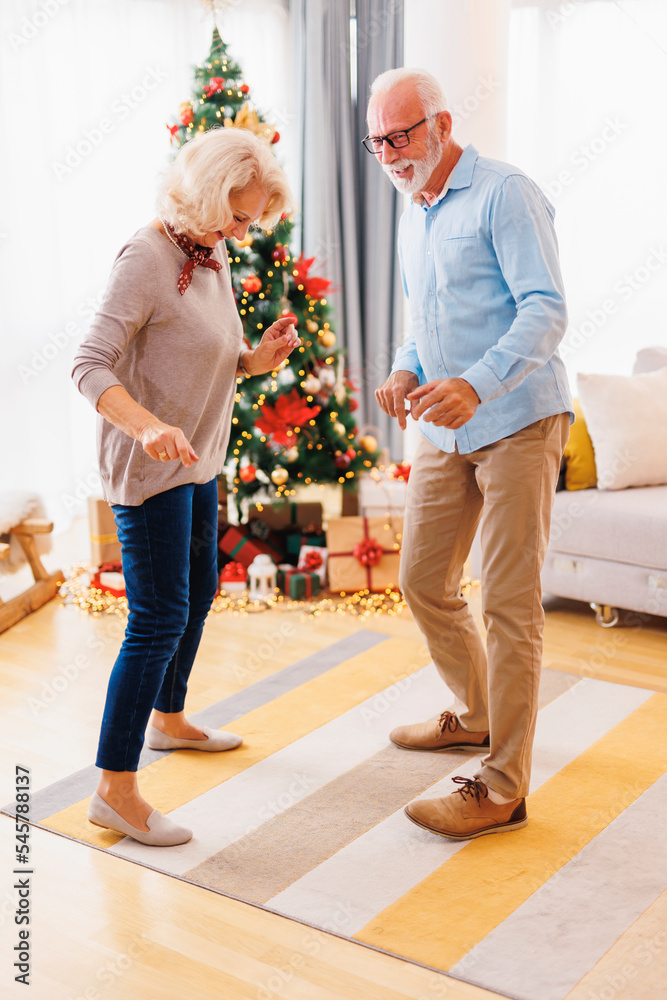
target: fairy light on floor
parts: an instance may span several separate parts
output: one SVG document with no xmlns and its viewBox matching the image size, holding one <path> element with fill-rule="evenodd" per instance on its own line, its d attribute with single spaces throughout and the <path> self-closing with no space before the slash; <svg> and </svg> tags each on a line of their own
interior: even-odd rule
<svg viewBox="0 0 667 1000">
<path fill-rule="evenodd" d="M 247 616 L 265 611 L 286 612 L 300 612 L 307 617 L 318 617 L 324 614 L 348 615 L 363 619 L 378 615 L 397 616 L 408 607 L 400 591 L 388 588 L 381 592 L 372 592 L 366 589 L 350 593 L 341 592 L 309 600 L 295 600 L 277 592 L 263 600 L 251 600 L 247 593 L 238 594 L 221 591 L 212 603 L 211 612 L 216 614 L 229 613 L 235 616 Z M 80 565 L 73 568 L 59 592 L 64 606 L 73 605 L 82 613 L 96 617 L 112 615 L 125 618 L 128 612 L 127 599 L 123 597 L 118 598 L 90 585 L 89 578 L 93 572 L 90 566 Z M 465 577 L 461 580 L 461 592 L 464 596 L 480 585 L 480 581 Z"/>
<path fill-rule="evenodd" d="M 76 565 L 71 571 L 60 591 L 60 596 L 63 600 L 63 606 L 73 605 L 82 613 L 96 617 L 115 615 L 122 618 L 126 617 L 128 612 L 127 599 L 123 597 L 115 597 L 108 593 L 90 585 L 90 579 L 96 570 L 88 565 Z"/>
</svg>

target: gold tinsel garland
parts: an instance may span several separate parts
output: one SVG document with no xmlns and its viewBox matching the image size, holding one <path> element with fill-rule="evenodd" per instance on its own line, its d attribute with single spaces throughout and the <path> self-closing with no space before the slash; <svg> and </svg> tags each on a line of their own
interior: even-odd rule
<svg viewBox="0 0 667 1000">
<path fill-rule="evenodd" d="M 384 614 L 394 616 L 400 614 L 407 606 L 402 594 L 396 590 L 389 589 L 379 593 L 363 590 L 349 594 L 339 593 L 307 601 L 293 600 L 277 592 L 264 601 L 250 600 L 246 592 L 240 595 L 222 592 L 214 599 L 211 610 L 215 613 L 230 612 L 235 615 L 248 615 L 267 610 L 282 612 L 300 611 L 309 617 L 317 617 L 324 613 L 355 616 L 361 618 Z M 59 592 L 65 604 L 74 605 L 80 612 L 97 617 L 108 615 L 127 616 L 127 598 L 118 598 L 90 585 L 90 579 L 95 572 L 89 565 L 74 566 Z M 480 583 L 466 576 L 461 582 L 461 590 L 464 595 Z"/>
</svg>

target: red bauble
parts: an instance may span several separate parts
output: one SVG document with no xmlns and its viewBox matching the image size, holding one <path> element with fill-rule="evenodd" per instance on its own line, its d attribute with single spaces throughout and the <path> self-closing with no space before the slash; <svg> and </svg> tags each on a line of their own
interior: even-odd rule
<svg viewBox="0 0 667 1000">
<path fill-rule="evenodd" d="M 356 450 L 351 447 L 347 450 L 346 454 L 350 459 L 351 460 L 355 458 L 357 454 Z"/>
<path fill-rule="evenodd" d="M 249 294 L 256 294 L 262 289 L 262 280 L 256 275 L 250 275 L 242 282 L 242 286 L 245 292 Z"/>
<path fill-rule="evenodd" d="M 240 88 L 241 92 L 245 94 L 249 93 L 249 87 L 247 84 L 243 84 Z"/>
<path fill-rule="evenodd" d="M 297 316 L 293 313 L 289 312 L 283 312 L 280 318 L 289 318 L 295 326 L 298 324 L 298 320 Z"/>
<path fill-rule="evenodd" d="M 272 259 L 277 262 L 284 262 L 288 255 L 288 250 L 281 244 L 277 244 L 275 249 L 272 252 Z"/>
<path fill-rule="evenodd" d="M 256 467 L 251 464 L 249 464 L 239 468 L 238 476 L 243 482 L 248 484 L 252 482 L 256 479 Z"/>
<path fill-rule="evenodd" d="M 280 139 L 280 133 L 276 130 L 272 139 L 272 144 L 273 144 L 277 143 Z"/>
<path fill-rule="evenodd" d="M 350 411 L 354 411 L 358 408 L 359 404 L 357 400 L 352 397 L 351 397 L 348 402 L 349 407 Z"/>
<path fill-rule="evenodd" d="M 336 455 L 334 459 L 334 463 L 337 469 L 344 471 L 344 470 L 348 469 L 351 462 L 350 456 L 346 453 L 341 453 L 340 455 Z"/>
</svg>

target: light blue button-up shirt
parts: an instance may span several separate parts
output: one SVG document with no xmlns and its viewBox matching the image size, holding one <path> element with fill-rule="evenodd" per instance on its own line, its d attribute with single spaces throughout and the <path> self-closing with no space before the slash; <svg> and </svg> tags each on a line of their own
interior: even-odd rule
<svg viewBox="0 0 667 1000">
<path fill-rule="evenodd" d="M 430 442 L 445 452 L 469 453 L 512 434 L 540 418 L 567 411 L 573 419 L 571 398 L 565 368 L 556 351 L 567 327 L 567 313 L 553 221 L 554 209 L 536 184 L 516 167 L 480 156 L 472 145 L 466 147 L 450 175 L 448 187 L 435 204 L 412 202 L 400 219 L 398 248 L 403 287 L 410 303 L 411 326 L 405 344 L 398 349 L 392 371 L 408 370 L 419 376 L 420 384 L 450 377 L 461 377 L 471 384 L 482 401 L 474 416 L 456 431 L 419 419 L 420 430 Z"/>
</svg>

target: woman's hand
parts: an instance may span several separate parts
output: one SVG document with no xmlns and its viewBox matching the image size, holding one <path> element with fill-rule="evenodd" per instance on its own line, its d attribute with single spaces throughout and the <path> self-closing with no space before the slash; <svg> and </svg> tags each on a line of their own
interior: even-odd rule
<svg viewBox="0 0 667 1000">
<path fill-rule="evenodd" d="M 277 369 L 289 355 L 295 347 L 299 346 L 301 342 L 295 330 L 293 316 L 286 316 L 280 318 L 266 330 L 258 346 L 253 351 L 246 351 L 243 359 L 245 367 L 251 375 L 263 374 Z"/>
<path fill-rule="evenodd" d="M 189 442 L 180 428 L 167 425 L 159 421 L 155 420 L 141 430 L 139 440 L 144 450 L 152 459 L 165 462 L 180 459 L 185 467 L 189 468 L 193 462 L 198 462 L 198 457 Z"/>
</svg>

